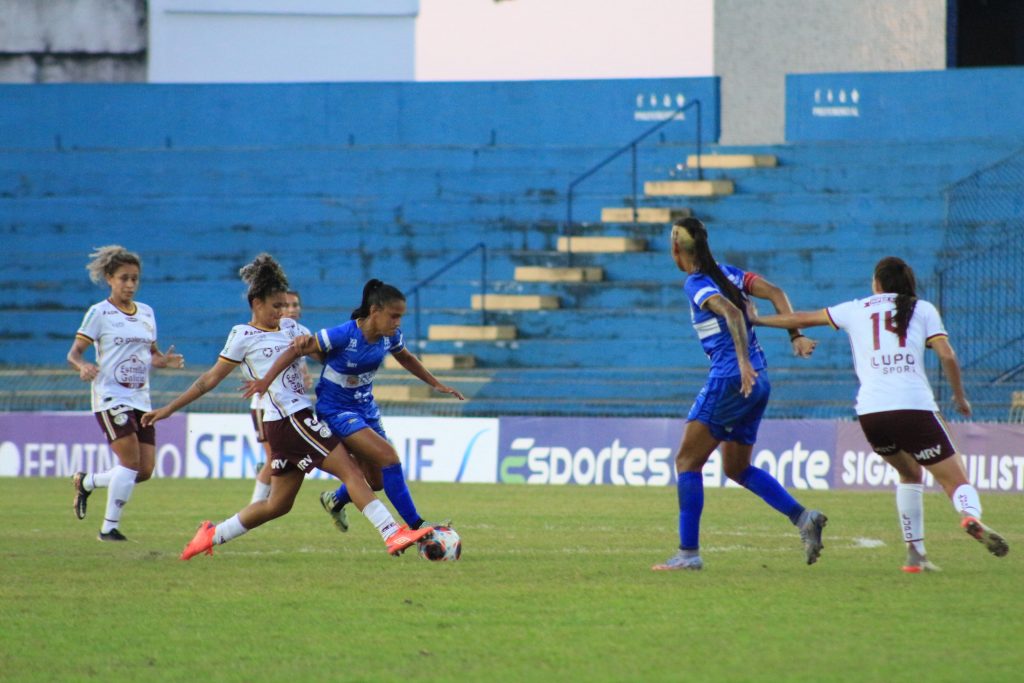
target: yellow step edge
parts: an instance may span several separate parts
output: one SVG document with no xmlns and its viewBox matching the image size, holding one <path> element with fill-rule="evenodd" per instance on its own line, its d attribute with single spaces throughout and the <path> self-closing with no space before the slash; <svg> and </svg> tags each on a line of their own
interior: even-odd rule
<svg viewBox="0 0 1024 683">
<path fill-rule="evenodd" d="M 449 395 L 437 392 L 425 384 L 387 384 L 375 383 L 373 389 L 374 398 L 379 401 L 413 401 L 445 397 Z"/>
<path fill-rule="evenodd" d="M 778 166 L 778 158 L 774 155 L 740 154 L 712 154 L 700 156 L 700 167 L 705 168 L 729 169 L 734 168 L 765 168 Z M 696 168 L 698 159 L 697 155 L 688 155 L 687 160 L 687 167 Z"/>
<path fill-rule="evenodd" d="M 647 181 L 644 185 L 644 193 L 649 196 L 721 196 L 734 194 L 734 183 L 730 180 L 692 180 L 690 181 Z"/>
<path fill-rule="evenodd" d="M 597 282 L 603 280 L 603 268 L 597 267 L 555 267 L 521 266 L 514 269 L 514 280 L 521 282 Z"/>
<path fill-rule="evenodd" d="M 647 243 L 643 238 L 633 238 L 610 236 L 599 237 L 593 236 L 591 237 L 559 237 L 557 243 L 557 251 L 562 252 L 583 253 L 606 253 L 639 252 L 646 251 Z"/>
<path fill-rule="evenodd" d="M 476 356 L 465 354 L 423 354 L 418 357 L 421 363 L 429 370 L 434 371 L 476 368 Z M 390 370 L 404 369 L 394 357 L 389 354 L 385 357 L 384 368 Z"/>
<path fill-rule="evenodd" d="M 471 296 L 471 308 L 475 310 L 547 310 L 560 308 L 559 296 L 550 295 L 528 295 L 476 294 Z"/>
<path fill-rule="evenodd" d="M 430 325 L 428 329 L 428 339 L 432 340 L 475 341 L 488 341 L 513 340 L 517 338 L 517 328 L 512 325 L 495 325 L 491 326 L 473 325 Z"/>
<path fill-rule="evenodd" d="M 688 208 L 641 207 L 637 209 L 636 223 L 669 223 L 692 215 L 692 211 Z M 609 223 L 633 223 L 633 209 L 628 207 L 608 207 L 602 209 L 601 221 Z"/>
</svg>

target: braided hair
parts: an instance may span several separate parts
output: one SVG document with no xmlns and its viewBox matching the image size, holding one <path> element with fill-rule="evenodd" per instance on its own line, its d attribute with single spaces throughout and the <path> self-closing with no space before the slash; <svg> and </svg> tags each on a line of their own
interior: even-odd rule
<svg viewBox="0 0 1024 683">
<path fill-rule="evenodd" d="M 96 248 L 89 256 L 90 260 L 86 267 L 92 282 L 96 284 L 102 284 L 106 277 L 112 276 L 119 268 L 125 265 L 136 265 L 141 271 L 141 260 L 137 253 L 130 252 L 120 245 L 108 245 Z"/>
<path fill-rule="evenodd" d="M 395 301 L 405 301 L 405 295 L 394 286 L 386 284 L 378 279 L 369 279 L 364 286 L 360 306 L 353 310 L 350 319 L 354 320 L 369 316 L 372 306 L 384 307 L 388 304 Z"/>
<path fill-rule="evenodd" d="M 239 276 L 248 286 L 247 297 L 250 307 L 255 299 L 264 300 L 271 295 L 288 292 L 289 287 L 288 280 L 279 263 L 269 253 L 261 253 L 250 263 L 242 267 L 239 271 Z"/>
<path fill-rule="evenodd" d="M 878 284 L 879 288 L 882 292 L 896 294 L 896 310 L 893 319 L 898 337 L 905 338 L 917 301 L 915 274 L 912 269 L 906 262 L 899 258 L 890 256 L 882 259 L 875 266 L 874 277 Z"/>
<path fill-rule="evenodd" d="M 697 265 L 696 272 L 704 274 L 711 278 L 725 297 L 746 315 L 746 297 L 743 293 L 722 271 L 715 259 L 708 244 L 707 229 L 698 218 L 688 217 L 676 221 L 673 226 L 672 238 L 682 250 L 693 256 Z"/>
</svg>

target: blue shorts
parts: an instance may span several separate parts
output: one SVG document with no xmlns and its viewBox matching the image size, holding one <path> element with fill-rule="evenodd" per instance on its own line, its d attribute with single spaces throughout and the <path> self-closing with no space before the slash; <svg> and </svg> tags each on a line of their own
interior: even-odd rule
<svg viewBox="0 0 1024 683">
<path fill-rule="evenodd" d="M 711 434 L 720 441 L 730 441 L 750 445 L 755 443 L 760 422 L 766 409 L 771 389 L 766 369 L 758 370 L 758 376 L 749 397 L 744 398 L 740 392 L 741 381 L 739 376 L 709 378 L 707 382 L 698 395 L 688 415 L 688 421 L 697 421 L 707 425 Z"/>
<path fill-rule="evenodd" d="M 387 441 L 387 437 L 382 426 L 380 418 L 367 418 L 358 412 L 344 412 L 332 415 L 319 415 L 320 419 L 327 423 L 334 435 L 342 440 L 363 429 L 370 428 Z"/>
</svg>

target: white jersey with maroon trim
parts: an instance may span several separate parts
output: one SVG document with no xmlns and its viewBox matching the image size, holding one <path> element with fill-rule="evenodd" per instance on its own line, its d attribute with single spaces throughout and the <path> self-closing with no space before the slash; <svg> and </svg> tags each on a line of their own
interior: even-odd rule
<svg viewBox="0 0 1024 683">
<path fill-rule="evenodd" d="M 157 338 L 157 326 L 152 308 L 145 304 L 134 301 L 135 311 L 129 315 L 107 299 L 89 308 L 75 336 L 94 344 L 99 372 L 92 382 L 91 403 L 93 412 L 100 412 L 119 405 L 128 405 L 143 412 L 151 410 L 149 375 L 152 364 L 151 349 Z"/>
<path fill-rule="evenodd" d="M 294 337 L 310 333 L 307 329 L 292 319 L 282 317 L 278 330 L 267 330 L 248 324 L 234 325 L 220 354 L 220 358 L 231 363 L 239 364 L 245 376 L 250 379 L 262 378 L 270 369 L 278 355 L 289 347 Z M 306 394 L 300 364 L 302 359 L 297 359 L 274 379 L 259 405 L 263 410 L 263 421 L 279 420 L 304 408 L 313 406 Z"/>
<path fill-rule="evenodd" d="M 857 415 L 894 410 L 938 410 L 925 369 L 925 351 L 934 338 L 947 336 L 938 311 L 930 302 L 918 298 L 904 339 L 897 337 L 894 321 L 896 294 L 883 293 L 864 299 L 851 301 L 824 309 L 832 325 L 848 334 L 852 350 L 855 368 L 860 384 L 856 404 Z"/>
</svg>

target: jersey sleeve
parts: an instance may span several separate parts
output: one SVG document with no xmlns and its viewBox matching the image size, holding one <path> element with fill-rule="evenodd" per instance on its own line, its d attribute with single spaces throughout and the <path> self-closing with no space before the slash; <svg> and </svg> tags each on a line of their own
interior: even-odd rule
<svg viewBox="0 0 1024 683">
<path fill-rule="evenodd" d="M 824 309 L 831 325 L 835 329 L 848 329 L 851 321 L 851 314 L 857 309 L 858 301 L 851 301 L 828 307 Z"/>
<path fill-rule="evenodd" d="M 245 357 L 246 349 L 246 336 L 240 333 L 238 325 L 232 329 L 228 336 L 224 347 L 218 357 L 233 364 L 240 364 Z"/>
<path fill-rule="evenodd" d="M 334 349 L 344 349 L 347 345 L 349 336 L 345 331 L 345 324 L 331 328 L 325 328 L 318 331 L 315 336 L 318 347 L 321 352 L 327 353 Z"/>
<path fill-rule="evenodd" d="M 88 309 L 78 330 L 75 335 L 90 342 L 94 342 L 99 338 L 101 331 L 101 324 L 102 316 L 97 306 L 94 305 Z"/>
<path fill-rule="evenodd" d="M 720 290 L 711 278 L 702 274 L 689 276 L 684 285 L 685 290 L 688 298 L 697 308 L 702 308 L 703 304 L 712 296 L 721 294 Z"/>
<path fill-rule="evenodd" d="M 940 313 L 934 305 L 927 301 L 919 300 L 916 305 L 914 315 L 922 315 L 925 325 L 925 339 L 926 346 L 930 347 L 934 339 L 948 336 L 943 324 Z"/>
<path fill-rule="evenodd" d="M 389 350 L 390 354 L 395 354 L 401 351 L 405 348 L 404 339 L 404 335 L 400 328 L 390 339 L 391 342 Z"/>
</svg>

